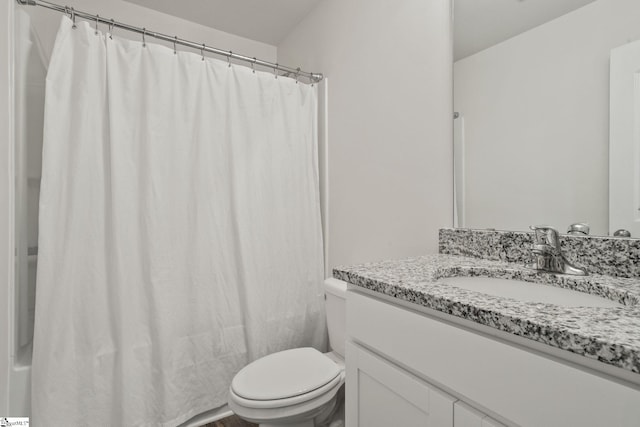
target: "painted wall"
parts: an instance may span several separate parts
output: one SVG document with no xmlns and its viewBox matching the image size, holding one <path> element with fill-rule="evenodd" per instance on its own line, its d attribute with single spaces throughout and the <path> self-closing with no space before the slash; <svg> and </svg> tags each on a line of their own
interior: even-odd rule
<svg viewBox="0 0 640 427">
<path fill-rule="evenodd" d="M 328 231 L 329 266 L 437 252 L 438 228 L 452 225 L 452 63 L 450 5 L 448 1 L 402 0 L 324 0 L 278 47 L 278 61 L 325 74 L 329 79 L 328 118 L 329 229 Z"/>
<path fill-rule="evenodd" d="M 111 19 L 132 25 L 167 34 L 174 34 L 183 39 L 206 43 L 207 45 L 233 51 L 251 57 L 256 57 L 269 61 L 274 61 L 277 57 L 277 47 L 244 38 L 149 9 L 121 0 L 71 0 L 64 4 L 79 10 Z M 46 52 L 51 52 L 60 20 L 61 14 L 41 7 L 25 7 L 37 28 Z M 140 40 L 142 36 L 122 30 L 115 29 L 113 33 L 118 36 Z M 171 45 L 149 37 L 147 41 L 167 45 Z M 101 25 L 100 30 L 107 31 L 106 25 Z M 189 49 L 182 46 L 183 51 Z"/>
<path fill-rule="evenodd" d="M 454 64 L 454 109 L 464 117 L 466 161 L 466 226 L 474 228 L 494 227 L 499 229 L 522 230 L 533 224 L 552 224 L 564 232 L 572 222 L 589 222 L 594 234 L 606 234 L 608 226 L 609 57 L 612 48 L 640 38 L 640 3 L 636 0 L 599 0 L 582 8 L 462 60 Z"/>
</svg>

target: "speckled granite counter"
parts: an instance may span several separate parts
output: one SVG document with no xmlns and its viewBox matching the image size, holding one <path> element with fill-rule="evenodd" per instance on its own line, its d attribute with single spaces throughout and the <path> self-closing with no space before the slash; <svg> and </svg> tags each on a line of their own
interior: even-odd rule
<svg viewBox="0 0 640 427">
<path fill-rule="evenodd" d="M 527 268 L 523 264 L 441 254 L 401 260 L 376 262 L 357 266 L 336 268 L 333 272 L 334 277 L 363 288 L 468 320 L 591 358 L 636 373 L 640 373 L 640 279 L 595 275 L 583 277 L 538 273 Z M 619 302 L 625 306 L 612 308 L 568 307 L 539 303 L 526 303 L 507 298 L 502 298 L 459 288 L 439 282 L 440 278 L 456 276 L 482 276 L 517 279 L 574 289 L 608 298 Z"/>
</svg>

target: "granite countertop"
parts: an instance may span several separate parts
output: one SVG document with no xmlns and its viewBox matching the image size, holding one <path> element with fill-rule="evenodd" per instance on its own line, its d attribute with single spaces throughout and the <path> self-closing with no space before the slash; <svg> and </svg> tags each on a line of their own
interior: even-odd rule
<svg viewBox="0 0 640 427">
<path fill-rule="evenodd" d="M 333 270 L 333 277 L 363 288 L 468 320 L 571 352 L 640 374 L 640 279 L 615 277 L 602 275 L 574 276 L 537 272 L 517 263 L 486 260 L 461 256 L 439 254 L 401 260 L 384 261 L 348 267 L 339 267 Z M 527 303 L 508 298 L 497 297 L 448 285 L 439 281 L 442 277 L 479 276 L 516 279 L 573 289 L 604 297 L 622 303 L 623 307 L 569 307 L 543 303 Z"/>
</svg>

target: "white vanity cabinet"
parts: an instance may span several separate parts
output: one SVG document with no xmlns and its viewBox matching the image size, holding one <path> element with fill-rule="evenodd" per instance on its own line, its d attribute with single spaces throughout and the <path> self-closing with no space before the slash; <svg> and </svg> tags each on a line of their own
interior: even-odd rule
<svg viewBox="0 0 640 427">
<path fill-rule="evenodd" d="M 498 426 L 593 426 L 640 427 L 640 387 L 569 363 L 447 320 L 448 316 L 426 309 L 397 305 L 394 299 L 382 300 L 373 293 L 365 294 L 351 286 L 347 295 L 346 406 L 346 423 L 348 427 L 419 426 L 493 427 Z"/>
<path fill-rule="evenodd" d="M 346 388 L 348 407 L 346 422 L 348 426 L 376 427 L 399 426 L 420 426 L 437 427 L 454 425 L 454 406 L 456 399 L 358 345 L 348 342 L 346 347 L 347 367 L 347 380 L 351 385 Z"/>
<path fill-rule="evenodd" d="M 393 426 L 456 427 L 499 427 L 504 425 L 392 363 L 349 341 L 346 347 L 348 361 L 347 368 L 347 376 L 349 383 L 358 385 L 347 389 L 348 409 L 346 422 L 348 426 L 384 427 Z"/>
</svg>

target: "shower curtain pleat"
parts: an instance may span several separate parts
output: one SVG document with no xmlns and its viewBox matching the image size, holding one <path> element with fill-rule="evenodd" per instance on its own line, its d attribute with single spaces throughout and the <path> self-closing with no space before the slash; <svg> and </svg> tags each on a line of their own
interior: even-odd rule
<svg viewBox="0 0 640 427">
<path fill-rule="evenodd" d="M 176 426 L 197 414 L 224 404 L 231 379 L 247 363 L 271 352 L 302 346 L 324 347 L 325 341 L 322 289 L 323 269 L 317 162 L 317 89 L 245 67 L 228 67 L 225 62 L 159 46 L 109 37 L 80 22 L 75 30 L 70 20 L 63 16 L 49 68 L 45 106 L 45 132 L 39 228 L 39 253 L 32 383 L 32 425 L 37 426 Z"/>
</svg>

